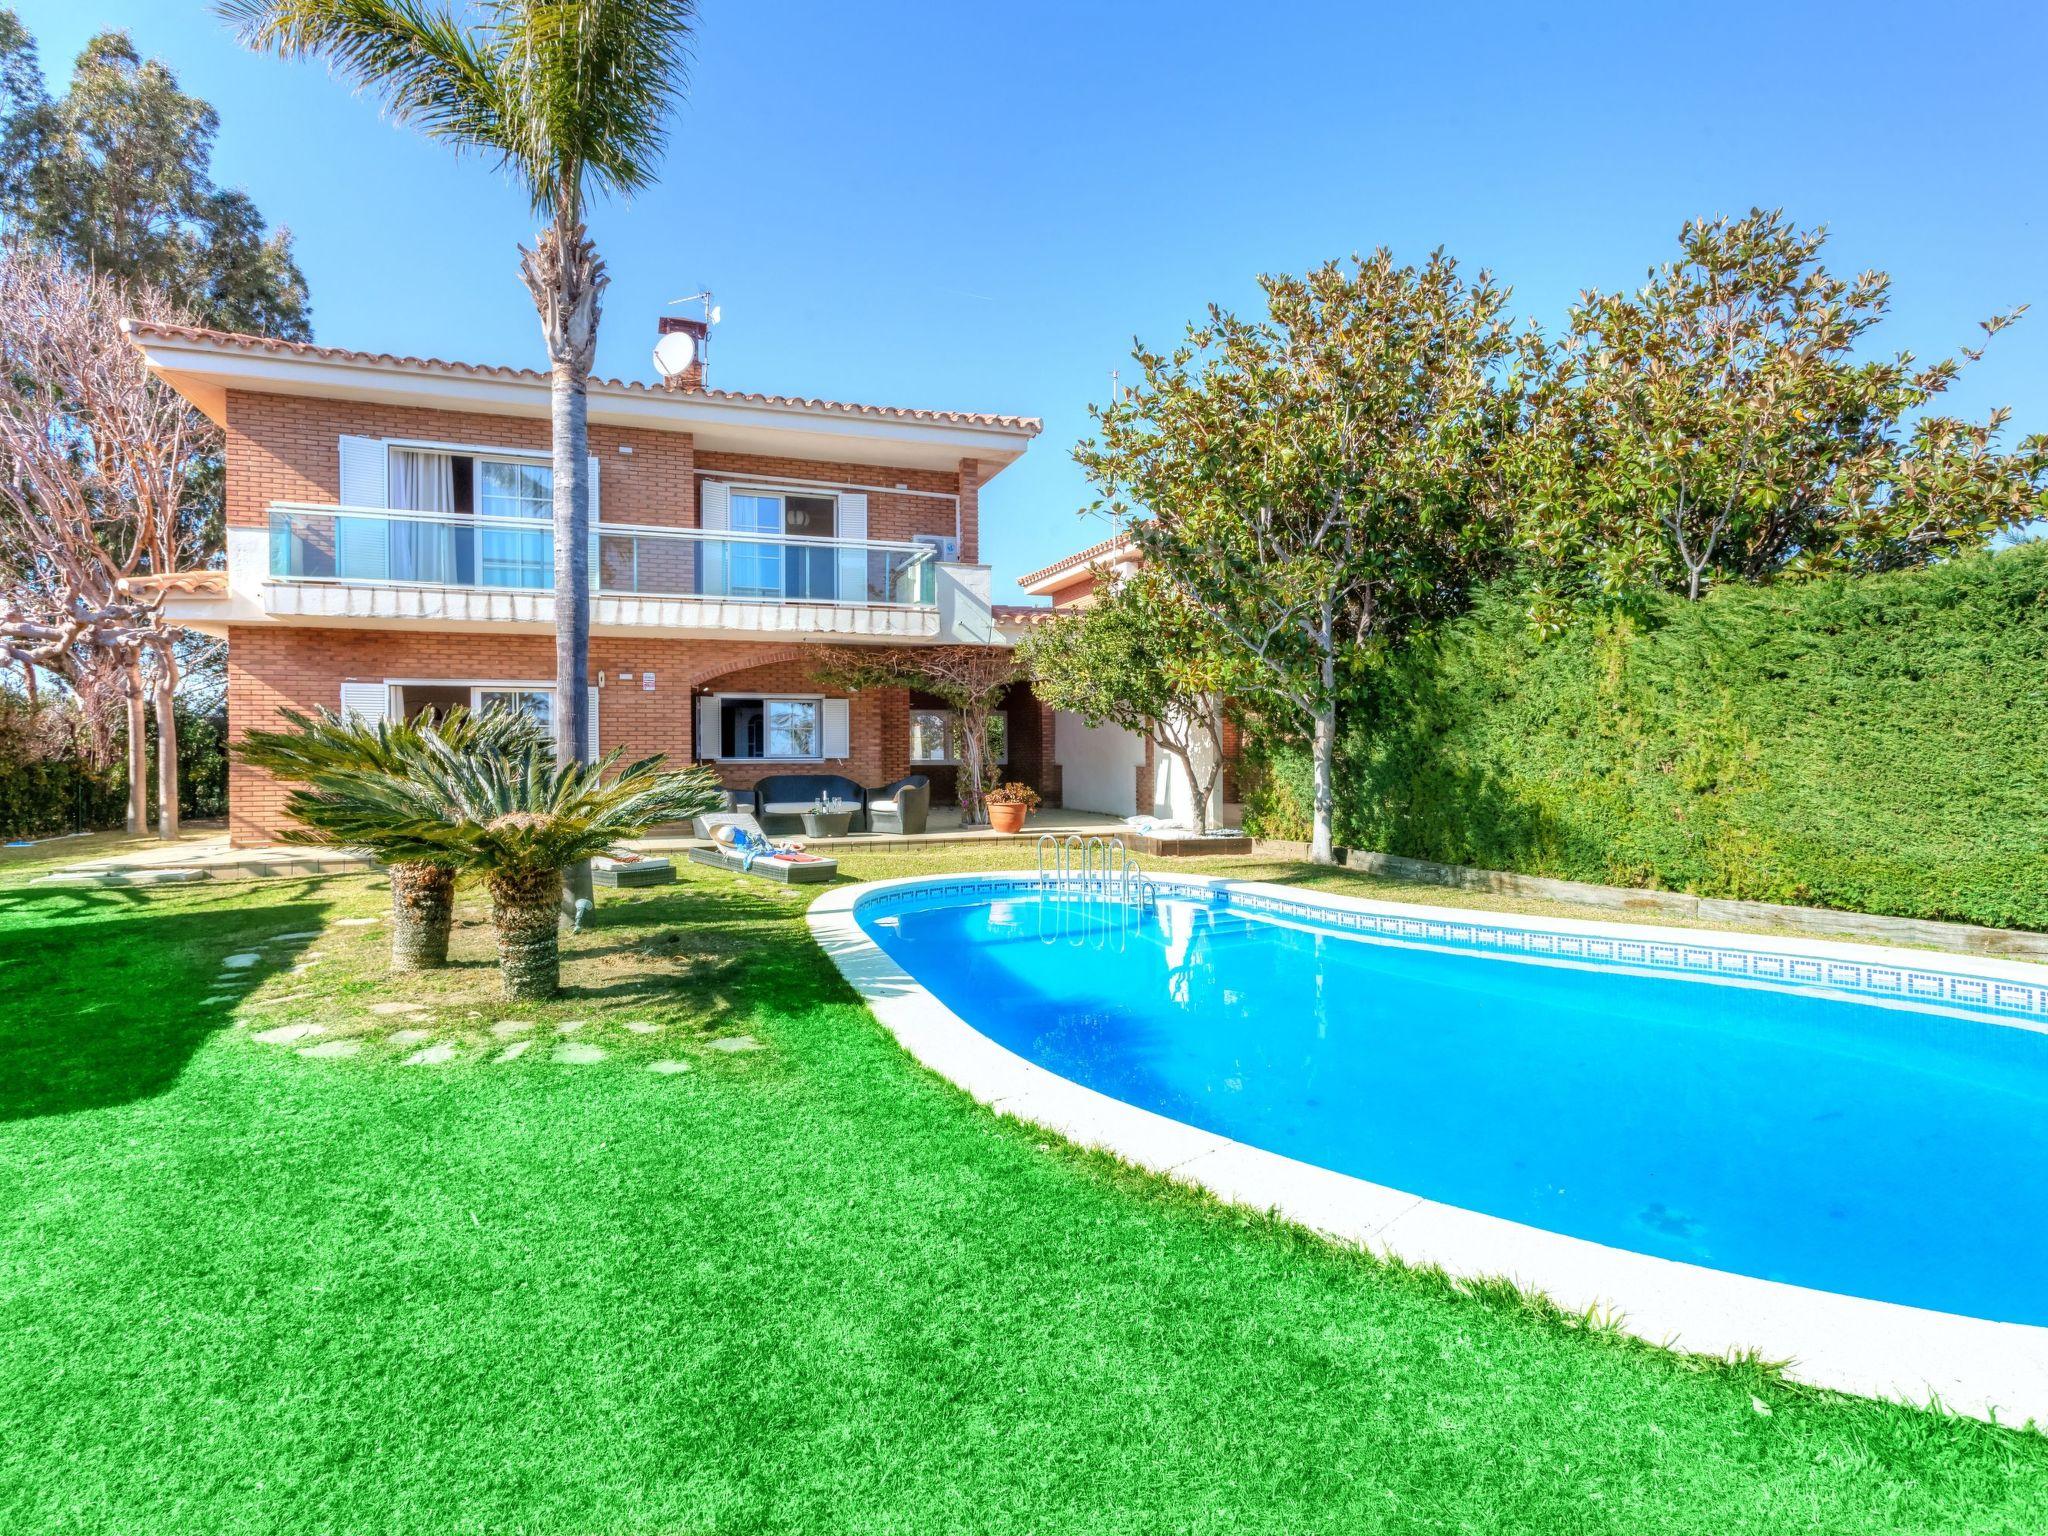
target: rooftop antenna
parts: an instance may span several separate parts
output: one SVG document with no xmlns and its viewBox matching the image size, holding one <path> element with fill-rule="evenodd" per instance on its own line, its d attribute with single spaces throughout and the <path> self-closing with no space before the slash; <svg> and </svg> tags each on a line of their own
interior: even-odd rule
<svg viewBox="0 0 2048 1536">
<path fill-rule="evenodd" d="M 674 388 L 674 380 L 694 377 L 700 387 L 708 364 L 708 351 L 711 328 L 722 319 L 722 310 L 714 303 L 711 290 L 703 290 L 668 302 L 670 307 L 693 303 L 702 303 L 702 317 L 663 317 L 658 328 L 661 338 L 655 349 L 654 360 L 664 379 Z"/>
</svg>

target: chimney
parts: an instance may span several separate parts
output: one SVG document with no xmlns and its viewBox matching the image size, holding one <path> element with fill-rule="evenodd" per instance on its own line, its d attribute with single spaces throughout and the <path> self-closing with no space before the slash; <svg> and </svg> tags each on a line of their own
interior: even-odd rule
<svg viewBox="0 0 2048 1536">
<path fill-rule="evenodd" d="M 663 384 L 666 389 L 690 392 L 700 391 L 705 388 L 709 325 L 704 319 L 675 316 L 661 316 L 658 322 L 658 334 L 665 340 L 657 344 L 656 362 L 663 370 Z M 672 363 L 667 354 L 677 345 L 664 339 L 673 336 L 686 336 L 691 340 L 688 360 L 674 359 L 675 372 L 669 371 Z"/>
</svg>

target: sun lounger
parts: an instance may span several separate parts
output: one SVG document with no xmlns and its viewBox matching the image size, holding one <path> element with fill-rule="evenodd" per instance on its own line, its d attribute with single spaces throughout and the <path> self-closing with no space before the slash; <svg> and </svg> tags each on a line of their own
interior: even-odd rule
<svg viewBox="0 0 2048 1536">
<path fill-rule="evenodd" d="M 785 884 L 826 883 L 837 873 L 837 861 L 778 848 L 763 831 L 753 815 L 742 812 L 715 813 L 704 818 L 713 846 L 690 850 L 690 862 L 750 874 Z"/>
</svg>

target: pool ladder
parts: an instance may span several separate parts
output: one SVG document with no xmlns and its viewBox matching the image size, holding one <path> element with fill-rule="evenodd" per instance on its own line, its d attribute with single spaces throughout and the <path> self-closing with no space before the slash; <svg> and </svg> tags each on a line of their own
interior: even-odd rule
<svg viewBox="0 0 2048 1536">
<path fill-rule="evenodd" d="M 1037 840 L 1037 884 L 1049 890 L 1099 896 L 1139 910 L 1156 906 L 1157 891 L 1121 838 L 1114 836 L 1044 833 Z"/>
</svg>

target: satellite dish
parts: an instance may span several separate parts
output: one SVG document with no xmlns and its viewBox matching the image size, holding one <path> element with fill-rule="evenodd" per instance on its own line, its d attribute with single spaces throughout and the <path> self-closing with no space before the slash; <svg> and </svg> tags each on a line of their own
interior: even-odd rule
<svg viewBox="0 0 2048 1536">
<path fill-rule="evenodd" d="M 686 372 L 696 360 L 697 351 L 695 338 L 685 332 L 675 332 L 661 336 L 653 351 L 653 363 L 664 378 L 676 377 Z"/>
</svg>

